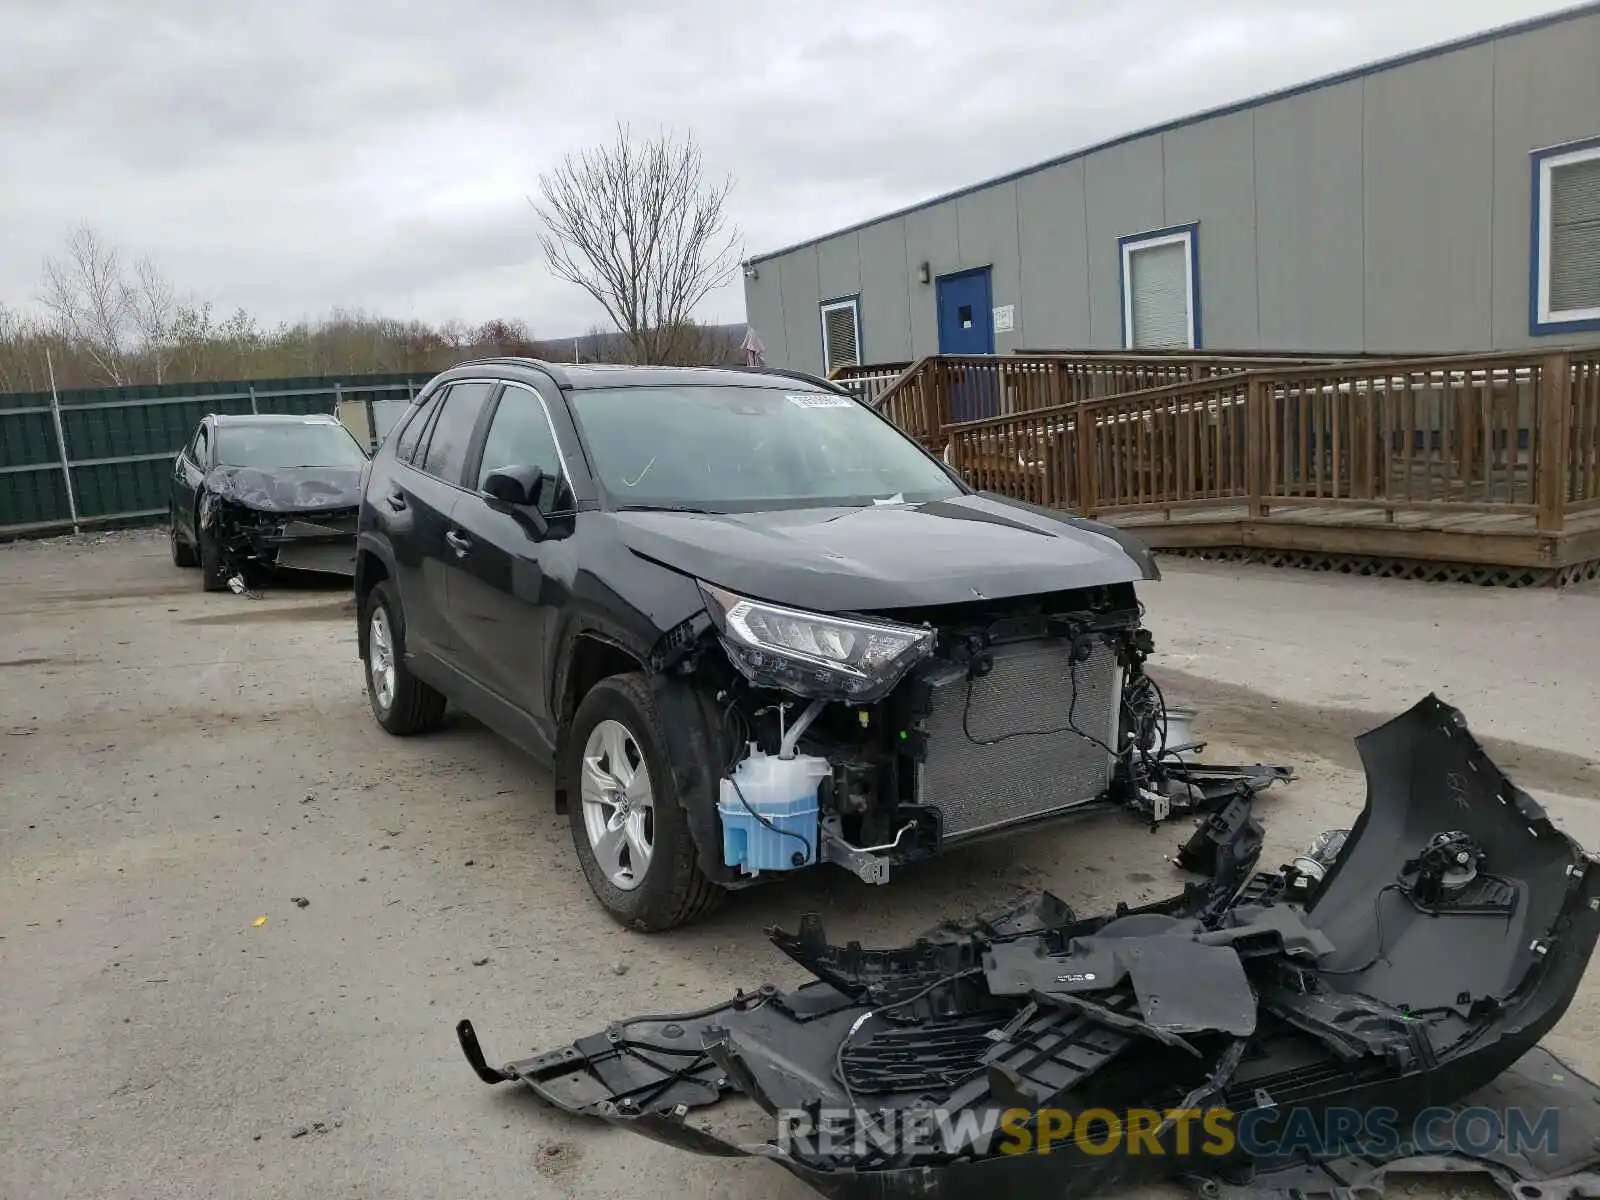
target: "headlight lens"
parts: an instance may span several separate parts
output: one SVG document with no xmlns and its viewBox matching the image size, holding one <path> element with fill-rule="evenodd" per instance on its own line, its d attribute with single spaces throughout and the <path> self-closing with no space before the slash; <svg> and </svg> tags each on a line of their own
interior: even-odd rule
<svg viewBox="0 0 1600 1200">
<path fill-rule="evenodd" d="M 811 697 L 861 703 L 875 703 L 895 687 L 913 665 L 930 655 L 935 641 L 932 629 L 889 623 L 867 622 L 798 610 L 748 598 L 702 582 L 701 590 L 733 664 L 753 683 Z"/>
</svg>

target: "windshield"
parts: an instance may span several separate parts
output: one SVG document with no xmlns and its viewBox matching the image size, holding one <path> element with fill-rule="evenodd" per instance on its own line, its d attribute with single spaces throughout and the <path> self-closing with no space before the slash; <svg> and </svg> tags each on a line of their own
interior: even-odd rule
<svg viewBox="0 0 1600 1200">
<path fill-rule="evenodd" d="M 908 437 L 848 396 L 810 390 L 798 383 L 783 387 L 687 386 L 579 390 L 569 393 L 570 404 L 601 484 L 616 505 L 704 508 L 713 511 L 758 510 L 762 508 L 867 504 L 879 499 L 919 503 L 961 495 L 961 488 Z"/>
<path fill-rule="evenodd" d="M 367 461 L 364 451 L 341 423 L 307 421 L 266 424 L 217 425 L 217 457 L 220 465 L 263 469 L 332 466 L 361 466 Z"/>
</svg>

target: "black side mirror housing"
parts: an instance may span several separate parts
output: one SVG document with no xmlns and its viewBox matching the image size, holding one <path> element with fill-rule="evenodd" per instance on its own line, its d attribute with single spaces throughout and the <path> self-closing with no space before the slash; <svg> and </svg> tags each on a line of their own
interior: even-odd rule
<svg viewBox="0 0 1600 1200">
<path fill-rule="evenodd" d="M 548 531 L 548 522 L 538 507 L 541 496 L 550 479 L 539 466 L 521 465 L 501 468 L 491 472 L 484 481 L 484 490 L 488 496 L 509 511 L 512 516 L 529 527 L 533 536 L 542 538 Z"/>
</svg>

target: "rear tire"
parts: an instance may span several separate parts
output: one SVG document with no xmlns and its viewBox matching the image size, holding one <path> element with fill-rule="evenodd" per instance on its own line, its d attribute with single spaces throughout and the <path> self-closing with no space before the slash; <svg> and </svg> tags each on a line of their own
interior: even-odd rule
<svg viewBox="0 0 1600 1200">
<path fill-rule="evenodd" d="M 175 566 L 186 569 L 198 566 L 198 560 L 193 546 L 183 539 L 178 527 L 177 511 L 172 510 L 169 515 L 169 536 L 172 560 Z"/>
<path fill-rule="evenodd" d="M 596 684 L 579 704 L 564 747 L 564 775 L 575 783 L 567 809 L 575 848 L 589 885 L 605 909 L 616 921 L 641 932 L 664 932 L 702 919 L 717 908 L 727 892 L 701 873 L 684 801 L 662 749 L 663 733 L 647 677 L 636 673 L 609 677 Z M 647 841 L 649 853 L 641 871 L 638 850 Z"/>
<path fill-rule="evenodd" d="M 405 665 L 403 615 L 387 581 L 380 581 L 366 594 L 361 613 L 361 624 L 367 692 L 372 710 L 380 727 L 394 736 L 411 736 L 431 731 L 441 724 L 447 702 L 445 696 L 413 675 Z"/>
</svg>

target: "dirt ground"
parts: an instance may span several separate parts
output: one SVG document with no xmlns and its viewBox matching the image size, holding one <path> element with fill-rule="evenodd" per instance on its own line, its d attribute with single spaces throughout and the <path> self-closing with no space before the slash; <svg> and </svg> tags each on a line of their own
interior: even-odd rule
<svg viewBox="0 0 1600 1200">
<path fill-rule="evenodd" d="M 273 590 L 260 599 L 201 593 L 197 575 L 170 567 L 163 538 L 137 534 L 0 548 L 0 1197 L 465 1197 L 505 1193 L 540 1197 L 809 1196 L 775 1166 L 712 1161 L 549 1113 L 518 1092 L 481 1086 L 458 1054 L 452 1024 L 470 1015 L 492 1060 L 552 1047 L 620 1015 L 696 1006 L 760 981 L 795 982 L 759 930 L 819 910 L 833 934 L 879 944 L 1041 885 L 1088 911 L 1171 892 L 1178 879 L 1167 860 L 1188 830 L 1108 818 L 970 852 L 905 874 L 884 891 L 823 871 L 737 899 L 708 924 L 656 939 L 620 932 L 590 899 L 541 770 L 465 719 L 427 740 L 391 740 L 370 720 L 355 652 L 353 618 L 341 590 Z M 1295 763 L 1303 778 L 1263 799 L 1271 865 L 1355 815 L 1364 790 L 1349 738 L 1432 690 L 1461 707 L 1501 763 L 1583 843 L 1600 846 L 1600 591 L 1513 592 L 1167 562 L 1165 581 L 1145 593 L 1169 702 L 1195 708 L 1212 754 Z M 1593 972 L 1551 1046 L 1589 1073 L 1600 1071 L 1600 994 Z"/>
</svg>

